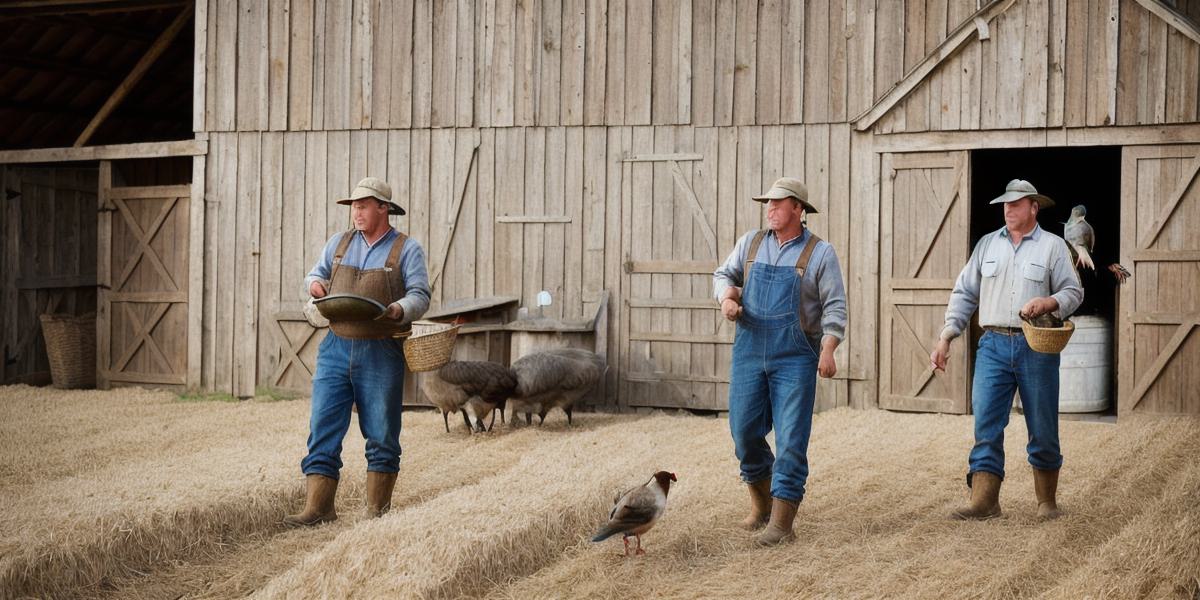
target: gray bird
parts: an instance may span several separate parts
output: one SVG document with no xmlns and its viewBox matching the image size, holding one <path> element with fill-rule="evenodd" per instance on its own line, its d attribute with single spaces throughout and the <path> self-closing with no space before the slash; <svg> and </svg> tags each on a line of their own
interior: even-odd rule
<svg viewBox="0 0 1200 600">
<path fill-rule="evenodd" d="M 1094 270 L 1095 266 L 1090 253 L 1094 249 L 1095 241 L 1095 234 L 1093 228 L 1086 220 L 1087 210 L 1083 205 L 1077 205 L 1072 208 L 1070 217 L 1064 225 L 1064 239 L 1074 247 L 1078 256 L 1077 262 L 1079 266 Z"/>
<path fill-rule="evenodd" d="M 496 410 L 503 412 L 508 397 L 515 392 L 517 381 L 512 370 L 501 364 L 485 361 L 451 361 L 437 371 L 426 376 L 423 385 L 432 402 L 442 411 L 447 433 L 448 429 L 448 413 L 462 410 L 464 421 L 469 429 L 475 432 L 484 432 L 483 419 L 491 412 L 493 424 Z M 487 429 L 492 429 L 490 422 Z"/>
<path fill-rule="evenodd" d="M 574 403 L 593 389 L 608 369 L 604 358 L 593 352 L 575 348 L 556 348 L 524 356 L 513 362 L 512 368 L 517 380 L 516 391 L 511 397 L 514 422 L 518 412 L 525 412 L 526 424 L 531 424 L 532 413 L 536 412 L 539 416 L 539 424 L 543 423 L 547 413 L 553 408 L 563 408 L 571 425 Z"/>
<path fill-rule="evenodd" d="M 592 542 L 600 542 L 616 534 L 622 534 L 626 557 L 630 552 L 628 537 L 635 537 L 637 544 L 635 552 L 638 556 L 646 553 L 641 547 L 641 536 L 651 529 L 664 512 L 671 483 L 677 481 L 676 474 L 665 471 L 658 471 L 645 485 L 633 488 L 614 498 L 614 505 L 609 515 L 609 519 L 592 538 Z"/>
</svg>

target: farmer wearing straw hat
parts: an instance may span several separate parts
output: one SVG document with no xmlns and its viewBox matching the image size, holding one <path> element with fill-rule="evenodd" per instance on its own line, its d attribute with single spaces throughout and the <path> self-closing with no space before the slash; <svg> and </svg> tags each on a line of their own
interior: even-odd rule
<svg viewBox="0 0 1200 600">
<path fill-rule="evenodd" d="M 844 336 L 847 319 L 846 299 L 839 264 L 832 246 L 804 227 L 805 215 L 819 212 L 809 201 L 806 188 L 799 180 L 783 177 L 765 193 L 752 199 L 766 204 L 767 230 L 751 231 L 742 236 L 725 262 L 714 273 L 714 293 L 726 318 L 737 323 L 733 349 L 729 398 L 729 422 L 742 479 L 748 484 L 752 510 L 742 525 L 748 529 L 766 528 L 755 540 L 761 545 L 775 545 L 791 538 L 793 521 L 804 493 L 808 472 L 807 451 L 812 422 L 817 374 L 830 379 L 837 372 L 833 353 Z M 774 427 L 777 457 L 766 442 L 766 434 Z"/>
<path fill-rule="evenodd" d="M 1058 474 L 1063 461 L 1058 437 L 1059 355 L 1036 352 L 1029 347 L 1021 328 L 1022 317 L 1033 318 L 1049 313 L 1065 320 L 1081 304 L 1084 294 L 1064 239 L 1042 229 L 1037 222 L 1038 210 L 1055 205 L 1051 199 L 1039 193 L 1029 182 L 1016 179 L 1009 182 L 1004 193 L 989 204 L 1003 204 L 1005 227 L 983 236 L 957 279 L 945 316 L 945 326 L 931 354 L 932 369 L 945 370 L 951 341 L 964 332 L 974 311 L 979 310 L 979 323 L 985 330 L 976 355 L 972 394 L 975 444 L 970 454 L 967 480 L 971 500 L 951 515 L 959 519 L 986 519 L 1000 516 L 999 493 L 1004 474 L 1003 432 L 1008 422 L 1015 391 L 1019 390 L 1029 435 L 1028 459 L 1033 468 L 1039 519 L 1053 519 L 1060 515 L 1056 502 Z"/>
<path fill-rule="evenodd" d="M 366 441 L 367 474 L 366 515 L 374 518 L 387 512 L 397 475 L 401 450 L 399 443 L 405 365 L 401 339 L 409 333 L 412 321 L 426 312 L 431 295 L 422 247 L 389 225 L 388 215 L 405 215 L 404 209 L 392 201 L 391 188 L 381 179 L 370 177 L 360 180 L 348 198 L 336 202 L 349 207 L 353 228 L 329 238 L 318 261 L 305 281 L 309 295 L 318 299 L 330 294 L 352 294 L 370 298 L 387 307 L 386 313 L 373 321 L 345 321 L 329 318 L 330 331 L 319 347 L 313 386 L 308 454 L 300 464 L 306 477 L 306 505 L 300 513 L 284 517 L 287 525 L 308 526 L 337 519 L 334 501 L 341 464 L 341 444 L 349 426 L 352 406 L 357 406 L 361 432 Z"/>
</svg>

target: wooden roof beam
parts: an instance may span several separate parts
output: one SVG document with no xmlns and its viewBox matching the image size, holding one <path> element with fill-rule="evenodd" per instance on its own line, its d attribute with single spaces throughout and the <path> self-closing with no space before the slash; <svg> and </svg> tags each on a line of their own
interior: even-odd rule
<svg viewBox="0 0 1200 600">
<path fill-rule="evenodd" d="M 51 72 L 96 81 L 115 81 L 119 76 L 112 72 L 100 68 L 88 67 L 54 58 L 33 56 L 25 54 L 19 54 L 0 52 L 0 62 L 8 66 L 38 72 Z"/>
<path fill-rule="evenodd" d="M 1193 41 L 1200 44 L 1200 28 L 1193 21 L 1177 12 L 1159 0 L 1134 0 L 1138 4 Z"/>
<path fill-rule="evenodd" d="M 919 63 L 899 82 L 868 110 L 853 121 L 856 130 L 864 132 L 895 107 L 924 81 L 941 63 L 955 54 L 967 41 L 979 35 L 987 37 L 986 27 L 989 22 L 1009 9 L 1017 0 L 993 0 L 961 24 L 936 48 Z"/>
<path fill-rule="evenodd" d="M 140 12 L 181 6 L 191 4 L 189 0 L 18 0 L 8 2 L 0 7 L 0 21 L 46 16 L 56 16 L 70 14 L 94 14 Z"/>
<path fill-rule="evenodd" d="M 138 62 L 126 78 L 114 91 L 74 143 L 74 147 L 80 147 L 84 145 L 108 116 L 142 78 L 153 64 L 163 53 L 193 15 L 191 7 L 187 5 L 175 19 L 160 35 Z"/>
</svg>

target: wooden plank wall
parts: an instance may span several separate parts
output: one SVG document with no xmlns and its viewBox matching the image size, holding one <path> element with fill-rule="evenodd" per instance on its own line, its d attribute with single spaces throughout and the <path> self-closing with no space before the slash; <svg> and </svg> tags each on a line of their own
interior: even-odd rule
<svg viewBox="0 0 1200 600">
<path fill-rule="evenodd" d="M 1132 0 L 1020 0 L 991 23 L 989 41 L 970 40 L 959 53 L 945 61 L 926 81 L 879 122 L 876 133 L 961 130 L 1136 125 L 1196 122 L 1200 115 L 1200 46 Z M 878 53 L 876 71 L 897 71 L 899 58 L 888 64 L 887 53 Z M 923 50 L 903 53 L 906 69 L 932 49 L 927 43 Z M 895 30 L 876 43 L 894 39 Z M 940 19 L 934 19 L 939 35 L 943 30 Z M 925 27 L 931 27 L 930 14 L 925 14 Z M 905 14 L 903 21 L 919 15 Z"/>
<path fill-rule="evenodd" d="M 446 268 L 434 287 L 434 302 L 489 295 L 514 295 L 530 306 L 539 290 L 550 290 L 555 302 L 544 311 L 552 317 L 591 316 L 602 290 L 611 293 L 608 350 L 612 365 L 620 361 L 626 276 L 622 266 L 641 239 L 628 220 L 660 197 L 679 195 L 668 169 L 651 176 L 648 189 L 635 180 L 641 175 L 619 161 L 634 152 L 699 152 L 706 158 L 685 170 L 719 234 L 718 252 L 723 258 L 741 232 L 760 226 L 760 206 L 747 199 L 785 173 L 803 177 L 824 213 L 811 219 L 813 230 L 836 245 L 848 282 L 867 293 L 853 293 L 851 338 L 839 352 L 841 378 L 821 385 L 827 406 L 872 404 L 874 386 L 862 385 L 874 376 L 874 335 L 877 217 L 872 173 L 878 169 L 867 134 L 851 134 L 849 124 L 804 126 L 701 128 L 680 126 L 421 129 L 378 131 L 216 133 L 210 136 L 205 247 L 206 285 L 203 324 L 203 386 L 248 395 L 260 384 L 306 389 L 309 375 L 286 351 L 296 345 L 308 370 L 323 331 L 311 337 L 296 315 L 305 296 L 303 280 L 327 239 L 347 228 L 348 211 L 332 202 L 367 173 L 385 178 L 409 213 L 392 223 L 424 245 L 431 273 Z M 688 371 L 711 378 L 728 372 L 728 346 L 689 351 Z M 707 299 L 711 293 L 711 278 L 676 276 L 681 296 Z M 653 244 L 710 250 L 693 224 L 685 235 L 660 237 Z M 461 194 L 457 219 L 450 212 Z M 665 186 L 664 195 L 648 192 Z"/>
<path fill-rule="evenodd" d="M 327 0 L 200 0 L 207 23 L 198 51 L 203 52 L 203 113 L 196 118 L 197 131 L 406 129 L 411 128 L 681 124 L 712 126 L 845 122 L 860 113 L 902 76 L 904 71 L 871 69 L 877 55 L 896 50 L 876 43 L 876 1 L 822 2 L 787 0 Z M 974 0 L 906 0 L 904 12 L 939 13 L 942 32 L 974 10 Z M 932 42 L 941 41 L 931 29 L 920 34 Z M 883 17 L 897 3 L 880 3 Z"/>
</svg>

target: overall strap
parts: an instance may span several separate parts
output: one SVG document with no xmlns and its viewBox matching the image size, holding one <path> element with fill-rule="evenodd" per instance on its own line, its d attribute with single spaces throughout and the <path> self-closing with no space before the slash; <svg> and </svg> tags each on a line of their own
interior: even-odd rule
<svg viewBox="0 0 1200 600">
<path fill-rule="evenodd" d="M 796 264 L 796 270 L 797 276 L 802 278 L 805 274 L 812 254 L 816 246 L 821 240 L 816 234 L 810 231 L 808 240 Z"/>
<path fill-rule="evenodd" d="M 332 282 L 341 264 L 342 260 L 346 253 L 356 231 L 355 229 L 350 229 L 342 234 L 342 238 L 336 248 L 332 262 L 332 266 L 330 276 L 330 281 Z"/>
<path fill-rule="evenodd" d="M 385 264 L 385 268 L 391 270 L 395 270 L 399 263 L 399 259 L 402 249 L 408 238 L 404 233 L 397 231 L 397 236 L 394 240 L 391 250 Z"/>
<path fill-rule="evenodd" d="M 755 260 L 759 248 L 768 230 L 758 230 L 753 237 L 747 253 L 744 265 L 743 278 L 743 288 L 747 282 L 750 274 L 752 264 Z"/>
</svg>

